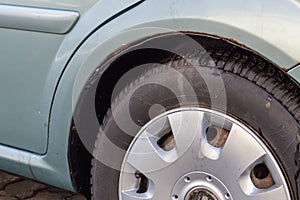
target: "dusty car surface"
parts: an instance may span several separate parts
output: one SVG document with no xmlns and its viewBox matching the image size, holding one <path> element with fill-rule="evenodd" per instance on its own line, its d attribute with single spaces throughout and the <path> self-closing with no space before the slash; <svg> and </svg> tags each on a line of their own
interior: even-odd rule
<svg viewBox="0 0 300 200">
<path fill-rule="evenodd" d="M 0 0 L 0 61 L 1 65 L 0 82 L 0 169 L 27 177 L 65 189 L 82 193 L 89 199 L 136 200 L 152 199 L 189 200 L 198 199 L 221 200 L 260 200 L 264 199 L 289 200 L 300 200 L 300 133 L 299 129 L 300 115 L 300 0 L 257 0 L 249 1 L 237 0 L 221 1 L 171 0 L 167 1 L 151 0 L 92 0 L 78 1 L 56 0 Z"/>
</svg>

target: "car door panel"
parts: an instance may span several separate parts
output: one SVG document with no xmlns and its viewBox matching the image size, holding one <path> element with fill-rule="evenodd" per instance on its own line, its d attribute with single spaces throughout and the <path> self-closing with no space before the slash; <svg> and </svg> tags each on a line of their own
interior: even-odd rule
<svg viewBox="0 0 300 200">
<path fill-rule="evenodd" d="M 0 100 L 0 143 L 5 145 L 40 154 L 47 153 L 48 135 L 49 115 L 55 89 L 65 64 L 58 64 L 58 61 L 67 59 L 77 47 L 90 33 L 95 28 L 105 21 L 109 21 L 110 17 L 125 9 L 136 2 L 138 0 L 116 1 L 113 3 L 106 1 L 91 0 L 74 2 L 71 3 L 66 0 L 0 0 L 0 46 L 1 56 L 0 91 L 4 94 Z M 95 4 L 103 8 L 101 13 L 97 18 L 93 19 L 93 23 L 83 23 L 75 34 L 71 30 L 75 23 L 80 24 L 80 20 L 79 16 L 87 15 L 91 12 L 95 13 L 96 10 L 90 11 Z M 61 51 L 67 48 L 66 53 Z"/>
<path fill-rule="evenodd" d="M 9 146 L 41 154 L 45 154 L 47 149 L 48 129 L 48 117 L 49 113 L 42 110 L 44 106 L 41 100 L 43 99 L 46 78 L 50 70 L 50 67 L 63 40 L 79 18 L 79 12 L 83 13 L 97 1 L 95 0 L 85 2 L 87 3 L 68 4 L 61 1 L 41 1 L 37 0 L 29 1 L 8 1 L 2 0 L 0 3 L 0 58 L 1 62 L 0 85 L 0 90 L 2 94 L 0 100 L 0 143 Z M 48 95 L 49 100 L 53 97 Z"/>
</svg>

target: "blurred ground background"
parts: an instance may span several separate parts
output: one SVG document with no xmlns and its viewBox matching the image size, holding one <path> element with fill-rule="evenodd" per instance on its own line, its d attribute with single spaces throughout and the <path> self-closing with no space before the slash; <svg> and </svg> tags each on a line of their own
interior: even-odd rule
<svg viewBox="0 0 300 200">
<path fill-rule="evenodd" d="M 0 200 L 87 200 L 83 196 L 63 190 L 56 188 L 40 183 L 14 175 L 4 172 L 0 171 Z"/>
</svg>

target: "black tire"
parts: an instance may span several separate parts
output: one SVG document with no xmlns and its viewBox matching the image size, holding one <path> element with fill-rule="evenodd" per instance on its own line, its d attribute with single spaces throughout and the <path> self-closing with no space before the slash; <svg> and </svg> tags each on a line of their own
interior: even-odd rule
<svg viewBox="0 0 300 200">
<path fill-rule="evenodd" d="M 297 184 L 299 176 L 299 155 L 299 135 L 300 109 L 299 86 L 272 64 L 245 50 L 241 49 L 228 52 L 220 49 L 209 49 L 210 54 L 216 66 L 212 65 L 208 57 L 195 54 L 188 61 L 178 58 L 167 62 L 167 67 L 154 65 L 137 79 L 123 89 L 113 102 L 103 122 L 95 147 L 94 154 L 98 158 L 107 158 L 116 167 L 112 168 L 93 158 L 91 174 L 92 193 L 93 199 L 98 200 L 110 199 L 114 200 L 118 199 L 119 170 L 124 156 L 133 138 L 121 130 L 114 119 L 115 115 L 122 115 L 125 106 L 129 101 L 131 118 L 139 125 L 143 127 L 150 119 L 148 112 L 152 104 L 160 104 L 168 110 L 182 106 L 195 106 L 211 108 L 212 104 L 207 86 L 204 79 L 209 80 L 219 76 L 224 82 L 225 90 L 219 92 L 225 92 L 227 100 L 227 109 L 223 110 L 222 105 L 215 104 L 213 108 L 225 112 L 255 130 L 258 135 L 270 148 L 283 170 L 288 181 L 293 199 L 299 200 L 300 191 Z M 169 75 L 168 66 L 176 70 L 185 76 L 195 91 L 197 101 L 192 98 L 187 100 L 185 105 L 179 105 L 178 99 L 168 88 L 153 84 L 143 85 L 148 81 L 157 81 L 170 84 L 175 86 L 180 84 L 180 80 Z M 123 153 L 115 155 L 107 144 L 107 140 L 103 139 L 103 134 L 114 144 L 123 149 Z M 190 63 L 198 63 L 197 71 Z M 214 102 L 218 102 L 219 96 L 214 97 Z M 136 134 L 139 130 L 132 130 Z"/>
</svg>

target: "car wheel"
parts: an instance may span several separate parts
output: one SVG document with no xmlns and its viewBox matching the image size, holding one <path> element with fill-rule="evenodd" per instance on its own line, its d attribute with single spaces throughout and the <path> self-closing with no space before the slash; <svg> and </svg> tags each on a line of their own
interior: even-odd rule
<svg viewBox="0 0 300 200">
<path fill-rule="evenodd" d="M 227 53 L 226 57 L 220 56 L 216 59 L 194 54 L 187 59 L 175 58 L 164 65 L 153 64 L 135 80 L 126 86 L 122 90 L 114 99 L 104 119 L 95 144 L 91 183 L 93 199 L 100 200 L 104 199 L 137 200 L 149 199 L 192 200 L 200 199 L 215 200 L 239 199 L 246 200 L 254 200 L 277 199 L 284 200 L 299 199 L 296 179 L 299 171 L 295 158 L 298 143 L 297 136 L 299 132 L 299 115 L 297 109 L 299 105 L 299 97 L 295 96 L 293 91 L 299 90 L 298 86 L 292 91 L 287 89 L 287 78 L 280 77 L 283 73 L 276 69 L 272 65 L 253 54 L 242 51 Z M 240 59 L 233 62 L 231 58 L 235 57 L 238 52 Z M 213 48 L 213 52 L 219 51 Z M 213 67 L 210 61 L 214 61 Z M 220 84 L 215 83 L 221 80 Z"/>
</svg>

